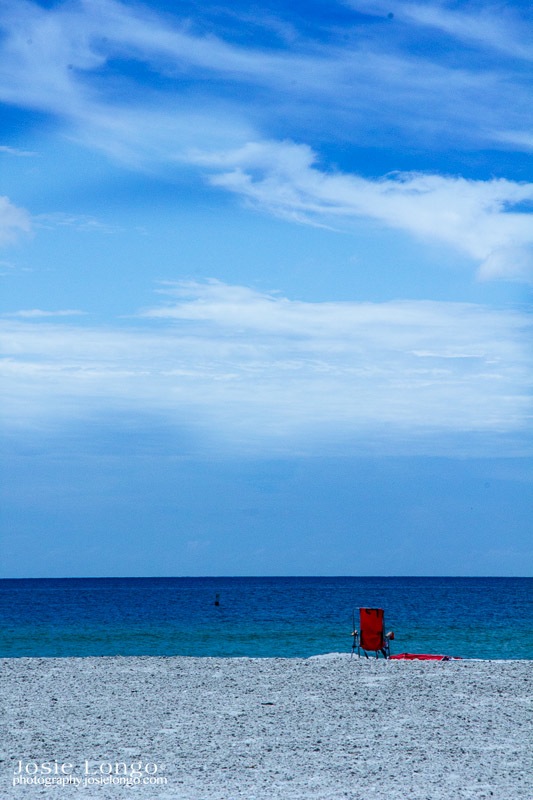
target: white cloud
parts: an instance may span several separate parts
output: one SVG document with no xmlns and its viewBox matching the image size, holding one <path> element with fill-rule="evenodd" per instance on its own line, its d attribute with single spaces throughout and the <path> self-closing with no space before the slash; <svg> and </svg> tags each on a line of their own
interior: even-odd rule
<svg viewBox="0 0 533 800">
<path fill-rule="evenodd" d="M 79 231 L 90 232 L 112 233 L 118 230 L 117 226 L 112 226 L 104 223 L 92 216 L 83 214 L 74 214 L 63 212 L 52 212 L 45 214 L 36 214 L 33 218 L 33 222 L 36 227 L 49 229 L 60 228 L 72 228 Z"/>
<path fill-rule="evenodd" d="M 4 153 L 8 155 L 19 157 L 33 157 L 37 155 L 37 152 L 25 150 L 4 145 L 0 145 L 0 153 Z"/>
<path fill-rule="evenodd" d="M 528 131 L 519 131 L 505 130 L 495 136 L 496 141 L 513 149 L 528 151 L 533 151 L 533 134 Z"/>
<path fill-rule="evenodd" d="M 520 183 L 502 179 L 470 180 L 460 177 L 415 173 L 396 173 L 374 181 L 353 174 L 326 172 L 316 167 L 316 157 L 309 147 L 288 142 L 255 142 L 234 151 L 209 155 L 195 153 L 190 156 L 200 164 L 217 168 L 210 180 L 215 185 L 240 195 L 260 207 L 273 213 L 303 222 L 328 224 L 358 218 L 366 218 L 432 242 L 438 241 L 463 252 L 479 263 L 479 277 L 532 280 L 531 255 L 533 244 L 533 183 Z"/>
<path fill-rule="evenodd" d="M 176 63 L 194 64 L 198 53 L 206 50 L 210 52 L 214 67 L 220 54 L 214 40 L 201 41 L 196 37 L 174 31 L 154 14 L 140 6 L 136 9 L 108 0 L 89 4 L 79 3 L 47 9 L 25 0 L 4 9 L 0 22 L 6 35 L 0 49 L 2 73 L 0 80 L 0 101 L 51 113 L 63 121 L 70 135 L 95 148 L 104 150 L 113 157 L 138 166 L 152 160 L 171 161 L 195 141 L 229 146 L 240 140 L 250 129 L 235 107 L 230 115 L 223 102 L 211 96 L 208 109 L 204 100 L 184 97 L 181 84 L 177 80 L 174 92 L 165 94 L 155 88 L 122 77 L 117 88 L 111 78 L 104 82 L 99 81 L 99 72 L 109 60 L 117 57 L 146 62 L 156 53 L 159 60 L 170 57 L 167 51 L 172 41 Z"/>
<path fill-rule="evenodd" d="M 327 130 L 329 137 L 375 145 L 375 131 L 390 142 L 404 139 L 437 145 L 443 140 L 487 147 L 511 136 L 517 149 L 530 132 L 531 95 L 529 77 L 521 74 L 512 61 L 503 65 L 474 62 L 455 49 L 452 61 L 435 49 L 415 54 L 410 42 L 391 35 L 394 28 L 353 24 L 324 40 L 322 31 L 309 28 L 290 38 L 290 46 L 271 48 L 254 44 L 238 45 L 217 34 L 216 24 L 209 33 L 197 31 L 189 19 L 162 17 L 145 7 L 106 0 L 89 3 L 75 2 L 47 8 L 22 0 L 3 9 L 5 38 L 0 49 L 2 72 L 0 99 L 53 114 L 63 120 L 69 132 L 86 143 L 132 163 L 172 161 L 194 142 L 204 147 L 239 145 L 245 136 L 267 137 L 272 124 L 312 135 Z M 453 26 L 468 34 L 470 19 L 431 5 L 424 14 L 422 5 L 408 4 L 409 19 L 444 30 Z M 157 80 L 124 75 L 101 77 L 110 61 L 146 63 Z M 485 22 L 480 38 L 489 45 L 496 35 L 498 20 Z M 519 29 L 507 48 L 511 52 L 519 39 L 528 39 Z M 156 87 L 158 76 L 164 78 L 165 90 Z"/>
<path fill-rule="evenodd" d="M 533 282 L 533 246 L 523 247 L 509 245 L 508 247 L 493 250 L 480 266 L 479 275 L 482 280 L 500 279 L 519 280 L 526 282 Z"/>
<path fill-rule="evenodd" d="M 19 311 L 6 314 L 5 316 L 9 317 L 32 318 L 65 317 L 78 316 L 83 315 L 87 313 L 79 310 L 73 310 L 69 309 L 52 311 L 39 309 L 24 309 Z"/>
<path fill-rule="evenodd" d="M 282 448 L 327 446 L 327 442 L 357 438 L 368 443 L 385 434 L 389 440 L 420 435 L 495 434 L 527 429 L 531 383 L 530 323 L 522 313 L 492 310 L 470 304 L 408 301 L 381 303 L 308 303 L 213 281 L 166 286 L 167 304 L 148 310 L 134 328 L 99 328 L 55 322 L 3 321 L 6 358 L 3 363 L 3 406 L 8 420 L 15 425 L 31 425 L 50 418 L 62 421 L 100 411 L 107 414 L 125 408 L 159 413 L 180 425 L 190 425 L 212 439 L 265 452 Z"/>
<path fill-rule="evenodd" d="M 346 4 L 357 10 L 373 14 L 394 14 L 395 24 L 400 25 L 411 23 L 417 26 L 434 29 L 440 34 L 444 33 L 458 40 L 473 44 L 485 51 L 494 50 L 516 59 L 533 60 L 533 49 L 525 21 L 520 19 L 518 8 L 514 8 L 512 4 L 502 5 L 477 5 L 464 9 L 445 1 L 417 3 L 400 0 L 348 0 Z"/>
<path fill-rule="evenodd" d="M 458 142 L 479 147 L 509 144 L 516 148 L 530 149 L 531 90 L 514 61 L 527 56 L 531 49 L 519 17 L 505 11 L 453 11 L 445 4 L 406 3 L 397 7 L 401 25 L 447 32 L 458 41 L 474 40 L 487 51 L 510 52 L 505 64 L 469 59 L 462 50 L 453 50 L 453 60 L 430 47 L 413 52 L 411 28 L 405 39 L 393 33 L 394 26 L 356 24 L 337 36 L 331 29 L 327 42 L 320 31 L 290 36 L 290 47 L 244 46 L 194 28 L 190 20 L 159 16 L 145 7 L 104 0 L 63 4 L 48 8 L 25 0 L 3 6 L 2 21 L 5 35 L 0 45 L 0 100 L 43 111 L 61 119 L 70 136 L 143 170 L 155 164 L 167 171 L 210 166 L 217 169 L 211 183 L 242 196 L 266 210 L 301 222 L 337 225 L 358 217 L 456 248 L 476 261 L 481 279 L 531 280 L 532 215 L 518 206 L 532 202 L 533 185 L 504 180 L 476 181 L 433 174 L 395 174 L 376 181 L 319 167 L 309 146 L 265 140 L 272 119 L 291 134 L 295 126 L 320 140 L 327 127 L 327 142 L 350 139 L 350 146 L 375 144 L 375 130 L 388 142 Z M 16 232 L 29 229 L 29 216 L 9 203 L 0 208 L 0 241 L 12 239 Z M 95 226 L 94 220 L 66 215 L 40 215 L 35 224 Z M 112 61 L 150 65 L 149 69 L 106 73 L 106 66 Z M 355 2 L 356 9 L 386 16 L 388 4 Z"/>
<path fill-rule="evenodd" d="M 21 233 L 29 233 L 31 229 L 31 223 L 29 214 L 23 209 L 16 206 L 5 196 L 0 196 L 0 245 L 10 244 L 16 240 Z"/>
</svg>

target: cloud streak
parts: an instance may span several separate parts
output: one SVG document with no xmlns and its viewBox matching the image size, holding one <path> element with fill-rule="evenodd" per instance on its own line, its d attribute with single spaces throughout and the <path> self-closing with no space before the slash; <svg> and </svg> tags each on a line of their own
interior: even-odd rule
<svg viewBox="0 0 533 800">
<path fill-rule="evenodd" d="M 70 136 L 138 169 L 164 169 L 166 174 L 192 168 L 214 168 L 211 184 L 242 196 L 264 210 L 295 220 L 335 226 L 358 217 L 456 248 L 476 261 L 480 279 L 532 280 L 533 273 L 533 185 L 501 179 L 479 180 L 434 174 L 398 173 L 371 180 L 350 172 L 320 166 L 312 146 L 291 143 L 308 136 L 320 146 L 327 125 L 327 141 L 350 138 L 350 145 L 374 145 L 377 128 L 381 139 L 440 148 L 439 140 L 477 148 L 491 146 L 531 147 L 531 91 L 522 66 L 532 55 L 521 18 L 508 12 L 451 10 L 445 3 L 402 3 L 393 24 L 386 20 L 388 5 L 352 2 L 357 15 L 337 31 L 313 25 L 273 44 L 251 39 L 240 45 L 218 30 L 216 12 L 203 29 L 180 17 L 163 18 L 142 5 L 131 6 L 112 0 L 43 7 L 26 0 L 17 4 L 1 3 L 4 38 L 0 46 L 0 100 L 47 113 L 61 120 Z M 29 227 L 28 217 L 5 201 L 0 208 L 0 242 Z M 441 47 L 410 47 L 422 30 L 438 31 Z M 457 42 L 474 43 L 487 57 L 472 60 L 468 46 L 461 50 Z M 42 214 L 38 224 L 69 224 L 69 218 Z M 454 42 L 453 59 L 442 40 L 443 32 Z M 290 139 L 279 141 L 280 127 Z"/>
<path fill-rule="evenodd" d="M 32 318 L 65 317 L 80 316 L 86 313 L 82 311 L 69 309 L 52 311 L 51 310 L 35 309 L 25 309 L 15 312 L 10 312 L 4 316 L 11 317 Z"/>
<path fill-rule="evenodd" d="M 478 263 L 480 278 L 500 278 L 533 281 L 533 184 L 504 180 L 476 181 L 458 177 L 416 173 L 397 173 L 375 180 L 338 172 L 327 172 L 318 168 L 316 156 L 307 146 L 286 142 L 258 142 L 229 153 L 196 156 L 198 163 L 217 167 L 219 171 L 210 178 L 213 184 L 240 195 L 261 208 L 284 217 L 307 223 L 334 224 L 344 220 L 366 218 L 409 233 L 428 241 L 439 241 L 468 255 Z"/>
<path fill-rule="evenodd" d="M 11 156 L 20 157 L 34 157 L 38 155 L 38 153 L 31 151 L 20 149 L 5 145 L 0 145 L 0 153 L 4 153 Z"/>
<path fill-rule="evenodd" d="M 398 25 L 414 24 L 417 28 L 433 30 L 440 35 L 445 34 L 456 42 L 466 42 L 486 52 L 494 51 L 516 60 L 533 61 L 533 49 L 530 38 L 527 34 L 527 20 L 521 18 L 518 8 L 489 5 L 463 9 L 457 4 L 452 5 L 448 2 L 426 2 L 422 3 L 393 0 L 393 2 L 380 0 L 348 0 L 347 5 L 359 11 L 373 15 L 394 13 Z"/>
<path fill-rule="evenodd" d="M 238 44 L 218 30 L 216 16 L 201 31 L 187 19 L 162 17 L 140 4 L 133 6 L 109 0 L 89 3 L 75 2 L 46 9 L 29 1 L 1 5 L 5 37 L 0 52 L 4 78 L 0 82 L 0 96 L 4 101 L 50 113 L 64 121 L 70 133 L 118 158 L 168 161 L 192 142 L 227 137 L 227 146 L 241 145 L 243 135 L 272 139 L 282 125 L 293 135 L 316 137 L 327 128 L 329 137 L 373 144 L 377 127 L 385 138 L 439 146 L 444 131 L 446 140 L 477 147 L 513 140 L 515 148 L 528 147 L 531 101 L 529 78 L 516 63 L 517 41 L 527 41 L 527 27 L 516 20 L 508 45 L 499 49 L 510 54 L 504 65 L 495 60 L 473 62 L 455 43 L 452 60 L 443 48 L 411 49 L 411 41 L 420 41 L 420 26 L 448 31 L 460 39 L 477 30 L 477 43 L 488 55 L 503 38 L 498 32 L 498 16 L 454 14 L 438 4 L 408 4 L 400 15 L 402 35 L 373 9 L 371 25 L 358 13 L 337 31 L 307 24 L 290 42 Z M 129 71 L 130 65 L 145 65 L 165 83 L 165 90 L 157 89 L 142 70 Z M 119 81 L 111 66 L 119 63 L 125 68 Z M 235 17 L 234 27 L 247 23 Z"/>
<path fill-rule="evenodd" d="M 57 322 L 4 320 L 2 327 L 7 352 L 3 364 L 4 407 L 9 423 L 23 427 L 84 418 L 95 413 L 107 414 L 126 409 L 157 413 L 214 441 L 264 452 L 301 446 L 312 450 L 327 443 L 358 439 L 368 445 L 387 432 L 389 440 L 477 433 L 498 435 L 523 430 L 530 412 L 531 358 L 527 343 L 531 324 L 520 313 L 490 310 L 470 304 L 409 301 L 382 303 L 308 303 L 214 281 L 164 286 L 167 302 L 145 311 L 135 327 L 100 329 Z"/>
<path fill-rule="evenodd" d="M 31 219 L 27 211 L 14 205 L 8 197 L 0 196 L 0 245 L 7 245 L 16 241 L 21 234 L 29 233 L 31 229 Z"/>
</svg>

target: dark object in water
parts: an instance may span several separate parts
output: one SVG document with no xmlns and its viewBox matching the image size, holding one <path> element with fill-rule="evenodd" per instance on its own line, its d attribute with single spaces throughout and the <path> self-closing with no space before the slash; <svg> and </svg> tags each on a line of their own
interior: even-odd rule
<svg viewBox="0 0 533 800">
<path fill-rule="evenodd" d="M 220 595 L 217 593 L 215 597 L 214 605 L 216 606 L 220 606 Z"/>
</svg>

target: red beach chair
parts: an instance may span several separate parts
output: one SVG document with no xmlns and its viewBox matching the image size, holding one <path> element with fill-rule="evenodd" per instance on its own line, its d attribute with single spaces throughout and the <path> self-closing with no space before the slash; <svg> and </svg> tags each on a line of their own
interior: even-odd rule
<svg viewBox="0 0 533 800">
<path fill-rule="evenodd" d="M 383 609 L 375 608 L 359 608 L 360 627 L 358 631 L 354 626 L 353 634 L 352 656 L 357 646 L 359 658 L 361 649 L 368 659 L 368 652 L 374 652 L 378 659 L 380 652 L 384 658 L 390 658 L 390 640 L 394 639 L 394 632 L 385 633 L 384 620 L 384 613 Z"/>
</svg>

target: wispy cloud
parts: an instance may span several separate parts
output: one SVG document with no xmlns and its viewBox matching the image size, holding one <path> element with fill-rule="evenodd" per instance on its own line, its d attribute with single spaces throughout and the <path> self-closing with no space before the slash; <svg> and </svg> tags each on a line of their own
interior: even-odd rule
<svg viewBox="0 0 533 800">
<path fill-rule="evenodd" d="M 39 154 L 33 151 L 25 150 L 4 145 L 0 145 L 0 153 L 5 153 L 5 154 L 17 157 L 34 157 Z"/>
<path fill-rule="evenodd" d="M 23 233 L 29 233 L 31 229 L 31 218 L 27 211 L 14 205 L 6 196 L 0 196 L 0 245 L 4 245 L 12 243 Z"/>
<path fill-rule="evenodd" d="M 317 166 L 315 154 L 307 146 L 284 142 L 257 142 L 232 152 L 210 155 L 195 155 L 198 163 L 217 167 L 219 172 L 211 177 L 212 183 L 237 194 L 270 212 L 303 222 L 333 223 L 358 218 L 367 218 L 433 242 L 437 240 L 466 254 L 479 263 L 479 277 L 533 281 L 533 184 L 497 179 L 486 181 L 469 180 L 459 177 L 414 173 L 388 175 L 378 180 L 369 180 L 357 175 L 324 171 Z"/>
<path fill-rule="evenodd" d="M 455 49 L 453 64 L 443 49 L 409 52 L 409 26 L 444 32 L 456 40 L 474 42 L 486 52 L 507 53 L 512 61 L 532 54 L 522 21 L 508 9 L 480 8 L 461 11 L 441 3 L 351 3 L 356 10 L 383 17 L 384 26 L 354 24 L 349 33 L 323 41 L 317 33 L 286 37 L 291 47 L 239 46 L 214 33 L 201 33 L 186 19 L 173 23 L 142 7 L 105 0 L 92 4 L 74 3 L 47 9 L 29 1 L 2 6 L 5 38 L 0 50 L 4 79 L 0 81 L 0 96 L 7 102 L 48 112 L 62 119 L 72 136 L 139 167 L 148 160 L 177 168 L 198 160 L 190 157 L 192 143 L 206 150 L 229 149 L 224 170 L 212 181 L 286 217 L 315 222 L 360 216 L 455 246 L 477 259 L 480 278 L 529 279 L 532 273 L 531 216 L 509 209 L 520 197 L 531 201 L 531 187 L 506 181 L 477 182 L 434 175 L 403 175 L 372 181 L 316 167 L 309 149 L 280 143 L 266 144 L 262 134 L 281 113 L 290 132 L 302 119 L 312 138 L 325 119 L 331 120 L 330 136 L 346 130 L 361 143 L 368 143 L 365 126 L 385 137 L 402 129 L 410 140 L 430 136 L 464 139 L 484 147 L 488 142 L 531 150 L 531 92 L 513 66 L 471 60 Z M 101 80 L 107 64 L 117 59 L 127 63 L 145 63 L 166 82 L 164 93 L 143 81 L 122 75 L 119 85 L 111 75 Z M 0 240 L 7 241 L 30 224 L 22 211 L 4 207 L 0 209 Z M 95 226 L 95 220 L 41 214 L 36 224 Z M 2 145 L 1 152 L 30 156 L 30 152 Z M 233 87 L 246 87 L 246 101 L 237 100 Z M 394 5 L 395 25 L 385 23 L 386 12 Z M 182 77 L 194 86 L 194 92 L 184 92 Z"/>
<path fill-rule="evenodd" d="M 527 43 L 526 26 L 518 21 L 506 41 L 498 29 L 498 16 L 455 14 L 439 4 L 407 4 L 402 19 L 413 24 L 414 32 L 399 36 L 385 18 L 370 25 L 358 14 L 336 31 L 310 25 L 271 47 L 264 42 L 236 44 L 222 26 L 220 33 L 214 20 L 208 30 L 200 30 L 187 18 L 163 18 L 140 4 L 130 5 L 110 0 L 43 7 L 25 0 L 15 4 L 4 3 L 2 18 L 5 37 L 0 49 L 3 77 L 0 81 L 0 99 L 53 114 L 64 122 L 70 134 L 119 158 L 171 161 L 193 142 L 206 146 L 225 139 L 228 147 L 240 145 L 245 137 L 272 138 L 283 124 L 287 134 L 316 140 L 326 129 L 329 137 L 374 145 L 377 128 L 381 138 L 423 143 L 438 147 L 444 133 L 447 141 L 474 146 L 497 145 L 511 135 L 515 147 L 528 147 L 531 102 L 530 79 L 516 64 L 517 40 Z M 510 56 L 504 65 L 494 60 L 474 62 L 456 46 L 451 58 L 445 48 L 410 48 L 419 38 L 419 25 L 448 29 L 459 38 L 475 37 L 489 54 L 497 41 Z M 119 80 L 107 66 L 118 63 L 126 66 Z M 148 77 L 151 73 L 164 81 L 164 91 Z M 127 69 L 130 64 L 149 65 L 149 71 Z M 246 23 L 236 17 L 235 27 Z"/>
<path fill-rule="evenodd" d="M 101 75 L 108 62 L 116 58 L 128 61 L 150 63 L 155 57 L 154 69 L 162 76 L 170 70 L 169 51 L 173 51 L 175 63 L 171 69 L 202 67 L 202 61 L 211 61 L 214 69 L 218 57 L 227 62 L 215 40 L 204 40 L 172 29 L 155 14 L 140 6 L 136 9 L 108 0 L 92 4 L 76 3 L 45 9 L 35 3 L 22 1 L 18 4 L 4 4 L 0 20 L 5 36 L 0 48 L 2 75 L 0 79 L 0 101 L 52 114 L 62 121 L 69 134 L 91 146 L 132 164 L 156 160 L 172 161 L 175 153 L 190 145 L 197 137 L 206 142 L 236 143 L 243 129 L 249 132 L 249 127 L 240 120 L 238 108 L 228 115 L 223 102 L 212 94 L 206 108 L 205 99 L 196 100 L 185 95 L 177 74 L 171 92 L 163 93 L 151 83 L 137 82 L 124 76 L 117 82 L 110 77 L 102 82 Z"/>
<path fill-rule="evenodd" d="M 14 312 L 10 312 L 4 316 L 8 317 L 35 318 L 33 319 L 56 317 L 68 317 L 84 315 L 86 312 L 78 310 L 67 309 L 63 310 L 53 310 L 55 311 L 39 309 L 25 309 Z"/>
<path fill-rule="evenodd" d="M 481 279 L 532 280 L 533 270 L 532 184 L 499 179 L 481 181 L 439 174 L 394 174 L 373 180 L 320 165 L 311 147 L 269 137 L 270 129 L 320 141 L 326 123 L 329 142 L 349 136 L 351 145 L 375 143 L 375 130 L 383 140 L 425 143 L 483 147 L 491 145 L 531 149 L 531 89 L 517 61 L 528 59 L 531 50 L 520 15 L 490 8 L 459 10 L 444 3 L 401 3 L 392 23 L 386 19 L 389 5 L 354 1 L 354 24 L 325 32 L 317 25 L 281 38 L 275 48 L 263 42 L 239 44 L 217 29 L 216 18 L 204 30 L 177 16 L 171 21 L 140 5 L 130 6 L 113 0 L 42 7 L 27 0 L 1 6 L 5 37 L 0 46 L 0 100 L 50 113 L 62 121 L 70 136 L 141 169 L 154 164 L 167 170 L 214 168 L 210 183 L 238 194 L 267 211 L 300 221 L 334 225 L 359 217 L 458 249 L 476 261 Z M 29 227 L 29 216 L 5 199 L 0 207 L 0 242 Z M 50 214 L 37 217 L 37 225 L 73 225 L 88 230 L 100 224 L 92 218 Z M 422 29 L 447 33 L 455 47 L 410 47 Z M 474 60 L 456 42 L 473 41 L 488 57 Z M 120 80 L 109 65 L 124 64 Z M 150 70 L 128 69 L 139 64 L 149 65 Z M 489 57 L 496 48 L 500 60 Z"/>
<path fill-rule="evenodd" d="M 308 303 L 214 281 L 164 286 L 167 303 L 145 311 L 135 327 L 101 329 L 56 322 L 3 321 L 2 325 L 6 350 L 3 371 L 4 408 L 12 424 L 31 425 L 47 419 L 62 420 L 126 408 L 160 413 L 182 426 L 187 425 L 216 440 L 265 451 L 302 445 L 311 450 L 320 442 L 357 438 L 369 444 L 386 429 L 389 440 L 420 435 L 519 432 L 528 423 L 531 384 L 530 323 L 524 315 L 466 304 L 410 301 L 383 303 Z"/>
<path fill-rule="evenodd" d="M 74 214 L 62 212 L 50 212 L 50 213 L 34 215 L 33 222 L 36 227 L 50 229 L 59 227 L 72 228 L 79 231 L 112 233 L 119 229 L 114 226 L 109 225 L 92 216 L 83 214 Z"/>
<path fill-rule="evenodd" d="M 402 25 L 412 23 L 417 27 L 433 29 L 439 34 L 446 34 L 454 39 L 474 45 L 483 51 L 493 50 L 514 59 L 533 60 L 533 47 L 527 29 L 527 18 L 521 17 L 518 7 L 510 3 L 505 6 L 493 4 L 484 5 L 473 4 L 462 7 L 458 4 L 445 1 L 417 3 L 394 0 L 349 0 L 348 4 L 355 9 L 374 14 L 379 13 L 386 14 L 393 13 L 397 24 Z"/>
</svg>

